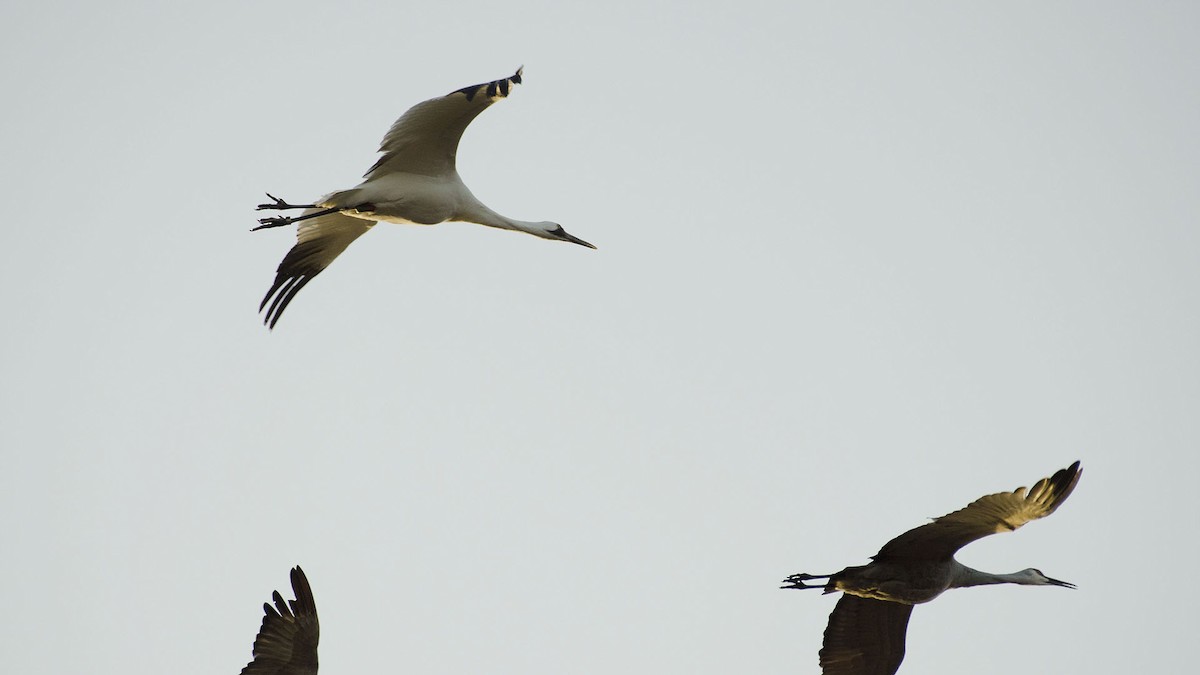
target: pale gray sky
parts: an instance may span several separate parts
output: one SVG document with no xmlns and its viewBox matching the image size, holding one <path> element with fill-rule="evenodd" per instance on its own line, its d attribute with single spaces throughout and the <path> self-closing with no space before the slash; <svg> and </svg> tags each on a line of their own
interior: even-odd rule
<svg viewBox="0 0 1200 675">
<path fill-rule="evenodd" d="M 904 673 L 1184 672 L 1193 666 L 1196 584 L 1168 590 L 1153 569 L 1196 560 L 1200 421 L 1199 44 L 1194 3 L 577 3 L 516 1 L 461 3 L 6 3 L 0 7 L 1 177 L 7 200 L 0 263 L 0 467 L 0 669 L 6 672 L 235 674 L 248 659 L 262 604 L 298 562 L 311 578 L 322 621 L 322 673 L 812 673 L 832 597 L 776 590 L 784 575 L 861 564 L 889 537 L 989 492 L 1015 489 L 1081 458 L 1080 488 L 1054 517 L 968 547 L 959 559 L 992 572 L 1036 566 L 1080 589 L 986 588 L 952 592 L 913 613 Z M 599 251 L 471 225 L 377 226 L 299 295 L 273 334 L 254 312 L 294 234 L 280 229 L 250 234 L 264 190 L 297 202 L 357 184 L 387 126 L 415 102 L 508 74 L 524 63 L 526 83 L 467 130 L 458 167 L 478 197 L 507 216 L 559 222 Z"/>
</svg>

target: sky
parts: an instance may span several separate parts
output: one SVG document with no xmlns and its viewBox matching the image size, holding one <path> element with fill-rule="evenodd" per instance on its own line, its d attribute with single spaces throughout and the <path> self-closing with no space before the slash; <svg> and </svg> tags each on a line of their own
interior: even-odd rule
<svg viewBox="0 0 1200 675">
<path fill-rule="evenodd" d="M 0 266 L 0 528 L 0 668 L 7 672 L 235 674 L 248 662 L 263 603 L 299 563 L 310 578 L 322 624 L 322 673 L 812 673 L 833 597 L 777 589 L 785 575 L 863 564 L 888 538 L 994 491 L 1014 490 L 1081 459 L 1085 472 L 1073 496 L 1051 517 L 963 549 L 960 561 L 996 573 L 1036 567 L 1079 588 L 989 587 L 952 591 L 913 612 L 903 673 L 1187 672 L 1198 591 L 1156 570 L 1196 559 L 1200 422 L 1200 191 L 1200 46 L 1195 3 L 457 2 L 8 3 L 0 4 L 0 179 L 7 188 Z M 273 332 L 255 312 L 294 236 L 286 227 L 251 233 L 266 191 L 296 203 L 357 184 L 389 124 L 416 102 L 510 74 L 524 64 L 524 84 L 470 125 L 459 149 L 459 172 L 481 201 L 511 218 L 556 221 L 598 251 L 467 224 L 374 227 L 297 297 Z"/>
</svg>

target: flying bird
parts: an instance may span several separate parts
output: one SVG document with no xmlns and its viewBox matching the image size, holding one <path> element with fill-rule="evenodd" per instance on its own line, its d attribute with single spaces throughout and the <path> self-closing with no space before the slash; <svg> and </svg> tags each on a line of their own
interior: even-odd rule
<svg viewBox="0 0 1200 675">
<path fill-rule="evenodd" d="M 542 238 L 569 242 L 595 249 L 593 245 L 568 233 L 558 223 L 517 220 L 500 215 L 479 201 L 464 184 L 456 169 L 456 155 L 461 136 L 470 122 L 488 107 L 507 96 L 522 79 L 522 67 L 510 77 L 464 88 L 413 106 L 391 126 L 380 144 L 381 155 L 356 188 L 331 193 L 312 204 L 291 204 L 268 193 L 271 203 L 259 204 L 258 210 L 304 210 L 300 216 L 278 216 L 262 218 L 255 230 L 298 224 L 297 242 L 278 266 L 275 280 L 259 307 L 267 310 L 263 322 L 272 329 L 294 296 L 353 242 L 379 221 L 425 226 L 454 220 L 529 233 Z"/>
<path fill-rule="evenodd" d="M 868 565 L 849 567 L 831 575 L 795 574 L 784 580 L 785 589 L 823 588 L 824 593 L 843 592 L 830 616 L 819 657 L 823 675 L 891 675 L 897 672 L 904 656 L 906 628 L 914 605 L 929 602 L 948 589 L 990 584 L 1049 585 L 1074 588 L 1073 584 L 1048 577 L 1033 567 L 1010 574 L 991 574 L 970 568 L 954 560 L 954 553 L 969 543 L 992 534 L 1013 531 L 1026 523 L 1052 514 L 1073 491 L 1082 473 L 1079 461 L 1037 482 L 1027 491 L 1025 487 L 981 497 L 964 508 L 903 533 L 885 544 Z M 805 584 L 813 579 L 825 579 L 823 584 Z"/>
<path fill-rule="evenodd" d="M 318 667 L 317 650 L 319 638 L 319 625 L 313 596 L 304 572 L 297 566 L 291 570 L 290 577 L 295 599 L 285 602 L 279 592 L 275 591 L 272 596 L 273 603 L 264 603 L 264 618 L 253 645 L 253 660 L 242 669 L 241 675 L 315 675 Z"/>
</svg>

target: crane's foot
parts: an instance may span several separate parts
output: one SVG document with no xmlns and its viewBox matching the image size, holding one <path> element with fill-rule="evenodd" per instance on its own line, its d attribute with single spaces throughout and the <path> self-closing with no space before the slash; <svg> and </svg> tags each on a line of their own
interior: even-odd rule
<svg viewBox="0 0 1200 675">
<path fill-rule="evenodd" d="M 798 574 L 794 574 L 788 577 L 783 581 L 786 585 L 779 587 L 782 589 L 824 589 L 826 583 L 816 584 L 807 584 L 803 582 L 818 579 L 828 580 L 829 575 L 814 575 L 802 573 Z"/>
<path fill-rule="evenodd" d="M 266 192 L 267 197 L 271 199 L 274 203 L 265 204 L 261 204 L 256 207 L 256 210 L 289 210 L 294 209 L 317 208 L 316 205 L 293 205 Z"/>
<path fill-rule="evenodd" d="M 290 217 L 281 216 L 277 217 L 271 217 L 259 219 L 260 225 L 251 229 L 251 231 L 255 231 L 263 229 L 285 226 L 292 224 L 295 220 Z"/>
</svg>

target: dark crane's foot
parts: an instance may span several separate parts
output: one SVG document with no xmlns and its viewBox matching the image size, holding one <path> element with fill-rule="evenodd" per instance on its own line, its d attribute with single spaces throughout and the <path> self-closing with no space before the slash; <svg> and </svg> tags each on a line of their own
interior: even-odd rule
<svg viewBox="0 0 1200 675">
<path fill-rule="evenodd" d="M 779 587 L 782 589 L 824 589 L 827 584 L 823 583 L 817 585 L 809 584 L 803 582 L 818 579 L 828 580 L 829 575 L 814 575 L 801 573 L 792 575 L 783 580 L 786 585 Z"/>
<path fill-rule="evenodd" d="M 267 193 L 266 196 L 274 202 L 257 205 L 256 210 L 287 210 L 294 209 L 317 208 L 317 206 L 312 204 L 306 205 L 292 205 L 281 199 Z"/>
</svg>

